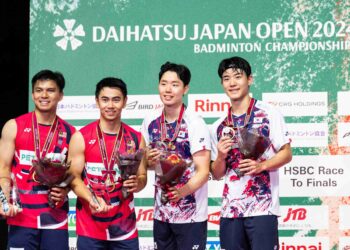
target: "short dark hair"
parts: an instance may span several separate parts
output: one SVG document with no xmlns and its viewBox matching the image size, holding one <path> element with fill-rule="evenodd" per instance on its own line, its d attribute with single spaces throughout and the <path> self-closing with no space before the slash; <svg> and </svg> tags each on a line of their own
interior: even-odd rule
<svg viewBox="0 0 350 250">
<path fill-rule="evenodd" d="M 234 57 L 232 57 L 224 59 L 220 62 L 218 69 L 218 74 L 220 78 L 222 78 L 222 74 L 228 69 L 231 68 L 234 70 L 241 70 L 245 72 L 247 76 L 250 76 L 251 74 L 251 67 L 248 61 L 240 57 L 236 56 Z"/>
<path fill-rule="evenodd" d="M 50 80 L 54 81 L 58 87 L 60 92 L 63 92 L 63 90 L 65 86 L 65 79 L 62 73 L 58 72 L 59 71 L 54 72 L 50 70 L 46 69 L 40 71 L 34 75 L 31 81 L 32 87 L 32 92 L 34 91 L 34 87 L 37 81 L 41 81 Z"/>
<path fill-rule="evenodd" d="M 172 63 L 168 61 L 161 66 L 159 74 L 159 82 L 165 72 L 170 71 L 175 72 L 184 84 L 186 86 L 190 83 L 191 77 L 191 73 L 187 66 L 180 64 Z"/>
<path fill-rule="evenodd" d="M 117 88 L 121 91 L 124 97 L 124 99 L 127 95 L 127 87 L 124 81 L 118 78 L 112 77 L 108 77 L 104 78 L 97 83 L 95 92 L 95 96 L 97 99 L 101 91 L 104 87 Z"/>
</svg>

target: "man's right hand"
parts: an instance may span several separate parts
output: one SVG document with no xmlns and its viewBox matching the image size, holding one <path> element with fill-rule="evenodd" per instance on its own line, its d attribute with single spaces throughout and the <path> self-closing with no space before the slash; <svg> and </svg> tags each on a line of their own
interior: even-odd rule
<svg viewBox="0 0 350 250">
<path fill-rule="evenodd" d="M 0 211 L 0 215 L 6 218 L 9 217 L 13 217 L 17 215 L 17 214 L 21 212 L 21 210 L 18 206 L 10 204 L 9 203 L 9 208 L 7 212 L 5 213 L 3 210 L 3 209 L 1 205 Z"/>
<path fill-rule="evenodd" d="M 233 145 L 233 141 L 230 137 L 226 136 L 222 136 L 224 137 L 221 137 L 217 145 L 218 153 L 218 158 L 223 159 L 225 159 L 226 158 L 228 153 L 231 149 Z"/>
<path fill-rule="evenodd" d="M 110 210 L 111 210 L 113 206 L 109 205 L 107 205 L 105 201 L 102 197 L 96 196 L 95 195 L 96 199 L 92 196 L 89 203 L 89 206 L 92 214 L 106 213 Z"/>
<path fill-rule="evenodd" d="M 153 169 L 159 162 L 161 154 L 160 150 L 159 150 L 155 148 L 151 148 L 153 149 L 148 149 L 146 152 L 147 164 Z"/>
</svg>

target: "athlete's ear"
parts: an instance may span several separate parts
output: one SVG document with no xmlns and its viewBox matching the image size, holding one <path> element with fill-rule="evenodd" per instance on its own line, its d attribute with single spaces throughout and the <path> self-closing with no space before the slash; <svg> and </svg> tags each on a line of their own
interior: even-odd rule
<svg viewBox="0 0 350 250">
<path fill-rule="evenodd" d="M 124 99 L 123 109 L 124 108 L 125 108 L 127 104 L 127 99 L 128 101 L 127 95 Z"/>
<path fill-rule="evenodd" d="M 189 89 L 189 85 L 186 85 L 184 88 L 184 92 L 183 96 L 188 93 Z"/>
<path fill-rule="evenodd" d="M 98 98 L 95 97 L 95 102 L 97 107 L 99 108 L 99 103 Z"/>
<path fill-rule="evenodd" d="M 64 91 L 60 92 L 60 100 L 59 98 L 60 102 L 62 100 L 64 96 L 64 92 L 62 92 Z"/>
<path fill-rule="evenodd" d="M 250 87 L 253 83 L 253 75 L 249 75 L 251 76 L 248 76 L 248 86 Z"/>
</svg>

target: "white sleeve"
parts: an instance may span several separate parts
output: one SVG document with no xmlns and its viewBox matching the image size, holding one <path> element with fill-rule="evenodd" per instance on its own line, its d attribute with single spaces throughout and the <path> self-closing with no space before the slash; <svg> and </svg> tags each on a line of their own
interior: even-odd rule
<svg viewBox="0 0 350 250">
<path fill-rule="evenodd" d="M 217 154 L 217 146 L 218 142 L 217 135 L 217 127 L 215 122 L 214 124 L 212 124 L 210 129 L 211 143 L 211 160 L 214 161 L 216 160 Z"/>
<path fill-rule="evenodd" d="M 271 114 L 270 123 L 271 121 L 270 130 L 270 137 L 272 144 L 276 151 L 279 151 L 282 146 L 286 144 L 291 142 L 291 138 L 288 136 L 288 132 L 286 124 L 284 118 L 282 114 L 279 110 L 274 108 L 270 114 Z"/>
<path fill-rule="evenodd" d="M 208 128 L 202 117 L 197 116 L 199 117 L 195 117 L 189 125 L 189 137 L 191 152 L 192 155 L 197 152 L 203 150 L 211 150 L 210 141 L 210 133 Z"/>
<path fill-rule="evenodd" d="M 143 137 L 144 137 L 145 143 L 147 145 L 149 144 L 149 140 L 148 125 L 149 123 L 147 118 L 145 118 L 142 123 L 141 126 L 141 131 L 140 131 Z"/>
</svg>

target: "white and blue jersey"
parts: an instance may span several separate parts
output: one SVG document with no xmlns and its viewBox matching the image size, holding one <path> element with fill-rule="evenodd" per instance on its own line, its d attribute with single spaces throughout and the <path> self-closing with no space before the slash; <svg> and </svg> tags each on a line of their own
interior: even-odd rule
<svg viewBox="0 0 350 250">
<path fill-rule="evenodd" d="M 279 215 L 279 176 L 278 169 L 270 171 L 264 171 L 259 174 L 240 177 L 235 171 L 242 156 L 238 148 L 232 148 L 226 159 L 226 170 L 221 211 L 221 217 L 228 218 L 247 217 L 272 214 Z M 263 161 L 269 159 L 273 156 L 280 150 L 282 146 L 290 142 L 283 116 L 278 110 L 271 105 L 260 101 L 257 101 L 251 113 L 251 116 L 247 125 L 248 131 L 253 130 L 261 136 L 268 137 L 270 143 L 263 155 L 257 161 Z M 211 157 L 214 162 L 217 157 L 217 144 L 221 137 L 222 131 L 226 124 L 227 118 L 227 114 L 217 120 L 211 127 L 212 153 Z M 232 120 L 235 127 L 243 127 L 246 114 L 239 116 L 232 115 Z"/>
<path fill-rule="evenodd" d="M 159 178 L 160 177 L 156 176 L 155 185 L 155 200 L 154 219 L 165 222 L 174 223 L 179 223 L 202 222 L 207 220 L 208 190 L 207 183 L 205 184 L 193 193 L 181 199 L 177 203 L 168 202 L 162 205 L 161 198 L 162 191 Z M 177 154 L 178 152 L 184 160 L 192 157 L 192 155 L 201 150 L 210 150 L 210 133 L 203 119 L 196 114 L 185 110 L 180 126 L 179 132 L 177 137 L 173 143 L 176 147 Z M 142 125 L 141 131 L 146 141 L 147 145 L 161 140 L 161 118 L 162 110 L 159 110 L 159 112 L 145 118 Z M 192 165 L 186 169 L 177 187 L 185 185 L 195 173 L 196 169 L 193 162 Z M 167 138 L 172 138 L 176 127 L 177 121 L 170 123 L 166 123 Z"/>
</svg>

